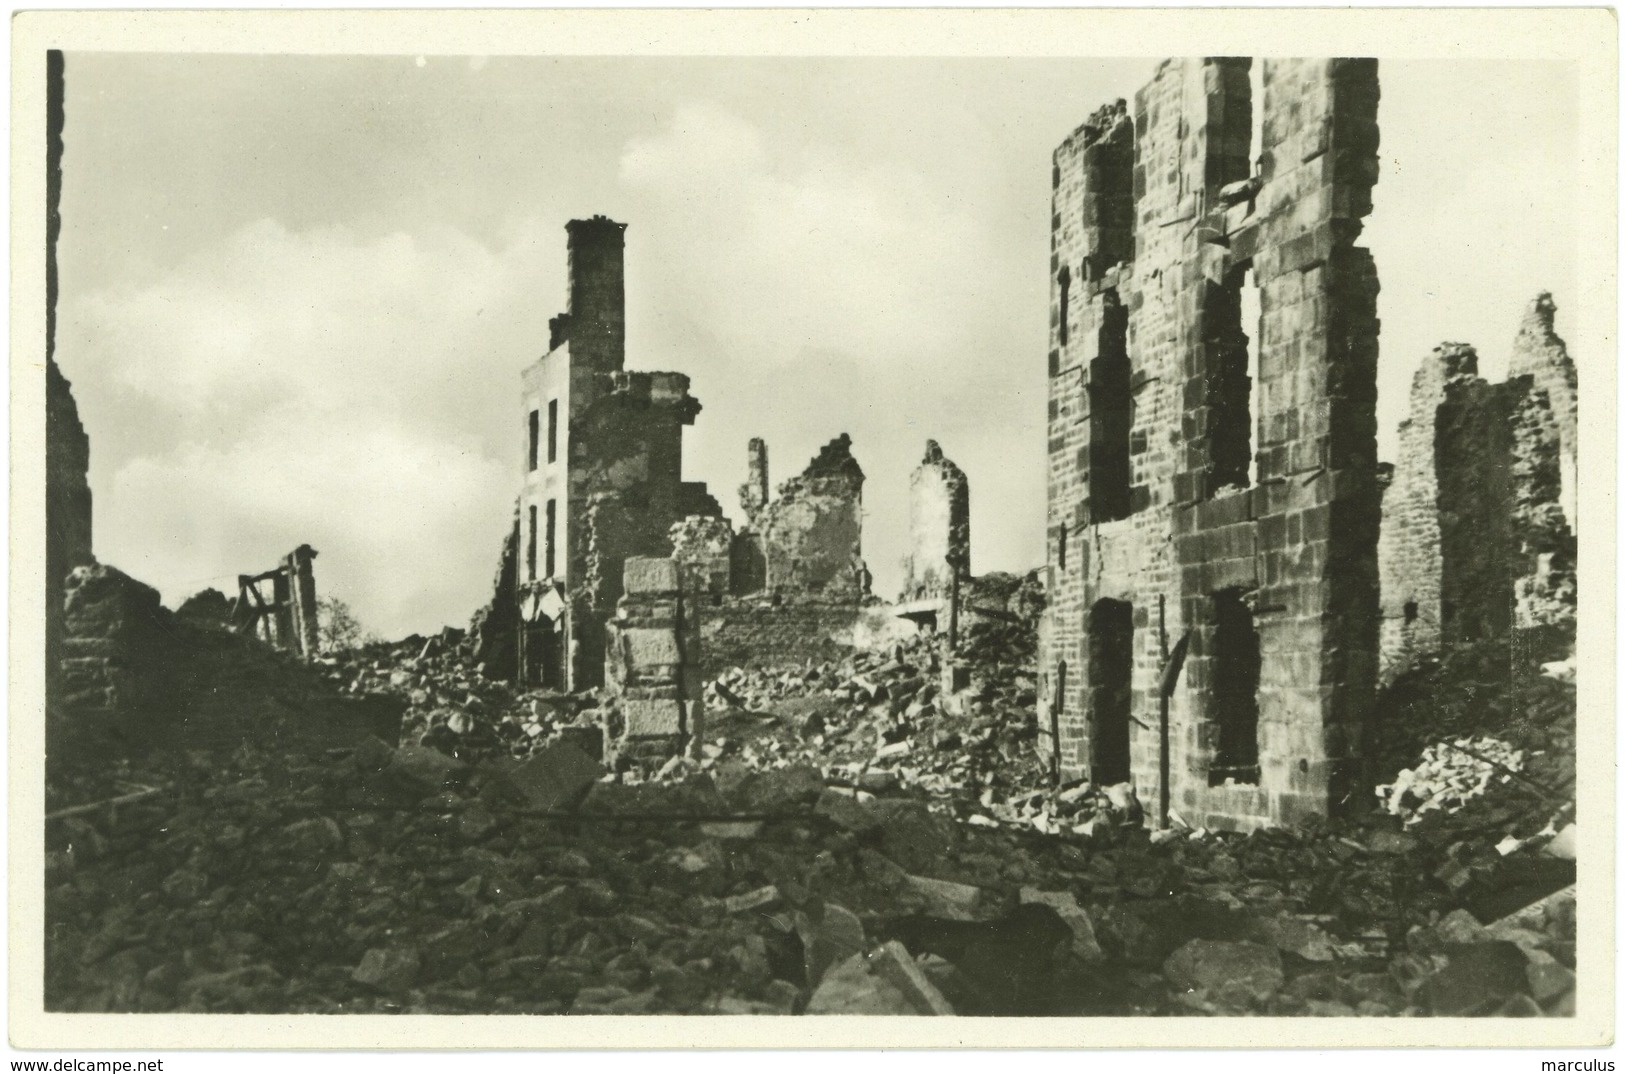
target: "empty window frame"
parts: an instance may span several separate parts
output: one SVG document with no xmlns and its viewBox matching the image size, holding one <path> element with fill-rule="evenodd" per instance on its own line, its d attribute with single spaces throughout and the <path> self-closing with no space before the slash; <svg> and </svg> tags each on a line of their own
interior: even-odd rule
<svg viewBox="0 0 1625 1074">
<path fill-rule="evenodd" d="M 1249 297 L 1251 263 L 1242 263 L 1229 272 L 1222 283 L 1207 283 L 1202 312 L 1207 458 L 1209 475 L 1205 491 L 1208 496 L 1226 487 L 1248 487 L 1254 478 L 1253 439 L 1254 385 L 1256 381 L 1252 342 L 1244 329 L 1245 318 L 1252 317 L 1256 332 L 1257 312 L 1256 288 Z"/>
<path fill-rule="evenodd" d="M 554 577 L 556 570 L 556 557 L 555 553 L 556 545 L 556 500 L 550 499 L 546 502 L 545 565 L 545 573 L 548 578 Z"/>
<path fill-rule="evenodd" d="M 1109 786 L 1130 780 L 1130 736 L 1133 666 L 1133 608 L 1128 602 L 1104 599 L 1096 603 L 1089 613 L 1087 631 L 1091 778 L 1098 786 Z"/>
<path fill-rule="evenodd" d="M 1102 311 L 1098 356 L 1090 362 L 1089 389 L 1090 447 L 1089 460 L 1089 492 L 1091 521 L 1102 522 L 1126 518 L 1130 512 L 1130 441 L 1133 419 L 1130 363 L 1127 346 L 1128 312 L 1113 289 L 1102 293 Z"/>
<path fill-rule="evenodd" d="M 526 559 L 527 565 L 527 580 L 535 581 L 536 577 L 538 542 L 538 512 L 535 506 L 531 505 L 528 510 L 528 534 Z"/>
<path fill-rule="evenodd" d="M 1064 347 L 1068 344 L 1069 334 L 1069 312 L 1071 275 L 1069 266 L 1062 265 L 1057 276 L 1058 302 L 1058 315 L 1057 338 L 1060 345 Z"/>
<path fill-rule="evenodd" d="M 528 416 L 528 470 L 533 471 L 538 468 L 539 440 L 539 411 L 531 410 Z"/>
<path fill-rule="evenodd" d="M 1214 750 L 1208 783 L 1216 787 L 1230 781 L 1240 784 L 1257 784 L 1259 776 L 1258 699 L 1262 662 L 1260 641 L 1252 612 L 1240 589 L 1224 589 L 1212 595 L 1214 616 L 1209 674 L 1208 719 L 1214 728 Z"/>
<path fill-rule="evenodd" d="M 558 449 L 558 401 L 555 399 L 548 402 L 548 434 L 547 461 L 552 464 L 557 461 Z"/>
</svg>

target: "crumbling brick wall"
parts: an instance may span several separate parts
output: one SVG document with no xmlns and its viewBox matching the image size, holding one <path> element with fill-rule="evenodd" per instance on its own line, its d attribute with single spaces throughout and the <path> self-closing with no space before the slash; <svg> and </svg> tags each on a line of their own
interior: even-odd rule
<svg viewBox="0 0 1625 1074">
<path fill-rule="evenodd" d="M 923 461 L 912 473 L 910 481 L 910 550 L 905 563 L 905 578 L 901 600 L 908 601 L 948 597 L 952 592 L 955 575 L 963 582 L 970 577 L 969 483 L 962 470 L 945 456 L 936 440 L 928 440 Z"/>
<path fill-rule="evenodd" d="M 1253 101 L 1251 60 L 1167 60 L 1135 98 L 1132 120 L 1122 102 L 1102 109 L 1056 150 L 1053 175 L 1047 592 L 1040 658 L 1041 729 L 1053 736 L 1063 773 L 1107 779 L 1123 770 L 1156 815 L 1166 782 L 1167 802 L 1191 823 L 1237 829 L 1335 811 L 1354 799 L 1362 732 L 1376 678 L 1378 489 L 1375 453 L 1376 275 L 1369 254 L 1355 245 L 1377 173 L 1377 64 L 1358 59 L 1264 60 L 1259 69 L 1264 101 Z M 1161 674 L 1183 637 L 1189 653 L 1161 716 Z M 1256 174 L 1249 159 L 1253 107 L 1261 102 L 1263 119 Z M 1242 324 L 1247 284 L 1257 286 L 1260 325 Z M 1092 623 L 1114 636 L 1092 638 Z"/>
<path fill-rule="evenodd" d="M 615 759 L 660 758 L 679 754 L 690 740 L 703 733 L 703 663 L 700 602 L 684 585 L 684 573 L 675 559 L 632 557 L 624 562 L 622 592 L 614 618 L 607 625 L 605 684 L 608 696 L 604 711 L 606 742 Z"/>
</svg>

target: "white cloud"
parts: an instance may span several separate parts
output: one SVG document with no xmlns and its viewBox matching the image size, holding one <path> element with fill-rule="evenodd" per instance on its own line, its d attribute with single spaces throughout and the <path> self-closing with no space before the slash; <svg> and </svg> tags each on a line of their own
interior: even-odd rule
<svg viewBox="0 0 1625 1074">
<path fill-rule="evenodd" d="M 920 176 L 890 162 L 859 163 L 837 148 L 798 138 L 795 129 L 780 130 L 773 140 L 737 116 L 709 103 L 680 104 L 658 134 L 629 140 L 621 156 L 620 181 L 650 205 L 656 242 L 670 254 L 667 285 L 687 315 L 703 323 L 725 347 L 758 360 L 786 363 L 810 348 L 884 357 L 889 367 L 905 371 L 988 327 L 987 274 L 998 262 L 986 226 L 954 203 L 952 190 L 933 189 Z"/>
<path fill-rule="evenodd" d="M 142 288 L 93 293 L 63 307 L 62 356 L 91 431 L 97 555 L 158 586 L 172 603 L 201 587 L 265 568 L 302 541 L 318 548 L 318 586 L 347 596 L 364 622 L 389 635 L 463 621 L 484 600 L 518 478 L 518 371 L 537 351 L 548 307 L 534 301 L 541 260 L 560 262 L 554 230 L 524 226 L 505 250 L 490 250 L 454 229 L 366 238 L 341 229 L 296 233 L 262 220 L 187 260 Z"/>
</svg>

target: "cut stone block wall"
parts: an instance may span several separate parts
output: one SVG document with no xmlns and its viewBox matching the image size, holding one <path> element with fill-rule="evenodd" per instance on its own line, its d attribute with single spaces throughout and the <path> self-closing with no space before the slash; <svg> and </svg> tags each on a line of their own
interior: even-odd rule
<svg viewBox="0 0 1625 1074">
<path fill-rule="evenodd" d="M 1056 150 L 1053 170 L 1047 599 L 1040 654 L 1041 727 L 1055 729 L 1064 774 L 1090 776 L 1095 763 L 1090 691 L 1107 685 L 1120 707 L 1116 680 L 1089 673 L 1091 651 L 1122 661 L 1122 623 L 1128 622 L 1129 778 L 1155 817 L 1168 771 L 1167 802 L 1191 824 L 1238 829 L 1338 811 L 1357 800 L 1361 737 L 1376 681 L 1378 488 L 1375 452 L 1376 276 L 1369 254 L 1355 244 L 1377 175 L 1377 64 L 1360 59 L 1264 60 L 1257 73 L 1264 100 L 1254 101 L 1252 60 L 1167 60 L 1133 103 L 1104 107 Z M 1257 635 L 1256 727 L 1237 716 L 1229 697 L 1250 646 L 1224 639 Z M 1165 739 L 1158 687 L 1167 654 L 1188 634 L 1188 657 L 1169 697 Z M 1256 737 L 1257 771 L 1227 762 L 1239 726 Z M 1109 646 L 1091 645 L 1088 624 L 1103 600 L 1128 607 L 1096 618 L 1117 632 Z M 1242 324 L 1242 288 L 1257 286 L 1260 323 Z M 1257 171 L 1249 159 L 1253 108 L 1262 105 Z M 1112 726 L 1110 749 L 1121 755 L 1120 727 Z"/>
<path fill-rule="evenodd" d="M 1576 511 L 1578 434 L 1577 371 L 1564 342 L 1554 331 L 1555 304 L 1550 293 L 1542 292 L 1533 299 L 1526 310 L 1515 339 L 1508 371 L 1509 379 L 1525 376 L 1533 377 L 1535 387 L 1546 394 L 1561 447 L 1559 464 L 1562 489 L 1560 503 L 1571 530 L 1578 530 Z"/>
</svg>

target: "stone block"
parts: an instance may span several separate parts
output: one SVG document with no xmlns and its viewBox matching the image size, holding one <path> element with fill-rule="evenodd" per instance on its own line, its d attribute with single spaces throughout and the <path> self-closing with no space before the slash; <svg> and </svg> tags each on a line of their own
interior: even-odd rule
<svg viewBox="0 0 1625 1074">
<path fill-rule="evenodd" d="M 505 779 L 532 807 L 547 810 L 568 808 L 576 804 L 604 773 L 602 765 L 571 744 L 560 742 L 546 748 L 507 774 Z"/>
<path fill-rule="evenodd" d="M 630 557 L 625 562 L 623 569 L 623 591 L 627 596 L 640 597 L 673 596 L 680 592 L 680 577 L 677 563 L 670 558 Z"/>
<path fill-rule="evenodd" d="M 673 631 L 654 628 L 633 628 L 621 631 L 621 645 L 628 661 L 633 668 L 637 669 L 661 666 L 676 666 L 682 664 L 682 655 Z"/>
<path fill-rule="evenodd" d="M 681 703 L 676 700 L 644 699 L 624 698 L 618 703 L 624 719 L 625 737 L 630 738 L 664 736 L 680 734 L 683 729 L 683 712 Z"/>
</svg>

